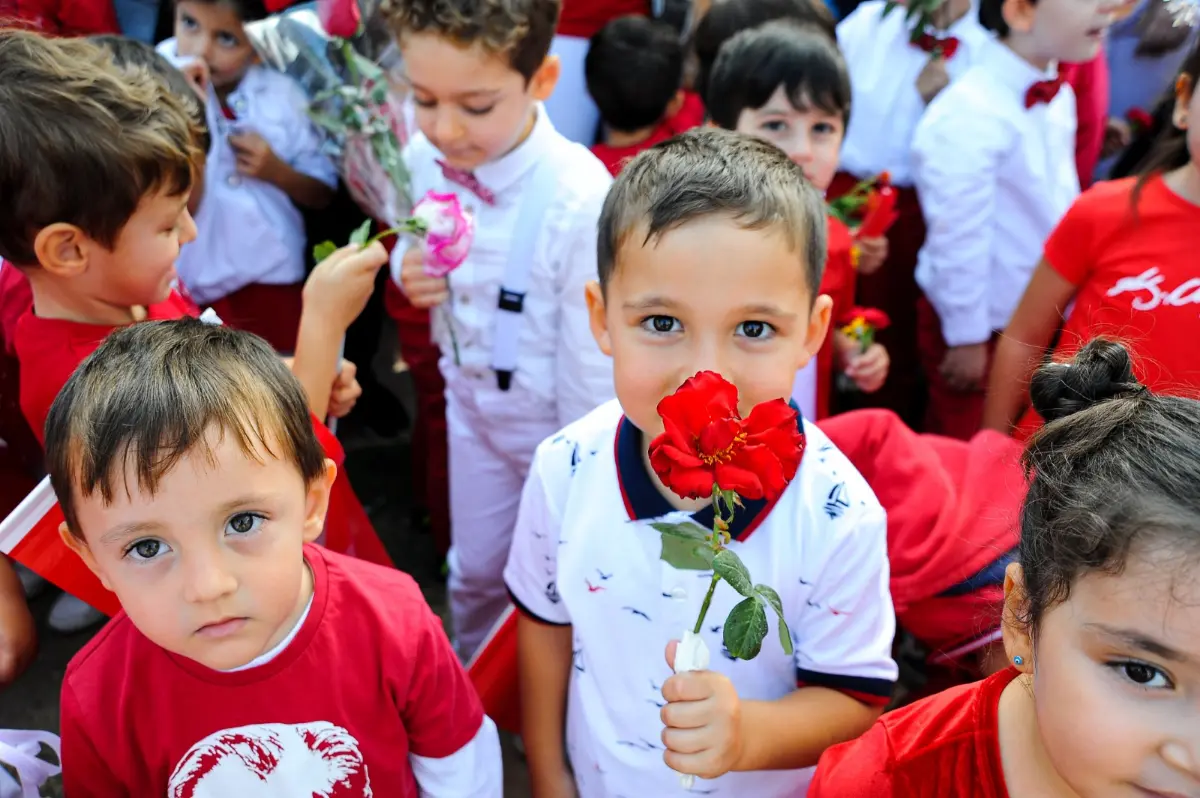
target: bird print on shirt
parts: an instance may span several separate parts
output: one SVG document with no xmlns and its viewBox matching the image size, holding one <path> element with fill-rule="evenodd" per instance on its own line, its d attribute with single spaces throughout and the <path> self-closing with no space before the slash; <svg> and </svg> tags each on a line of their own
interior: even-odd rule
<svg viewBox="0 0 1200 798">
<path fill-rule="evenodd" d="M 585 673 L 586 669 L 583 660 L 583 648 L 578 648 L 572 650 L 572 660 L 573 668 L 578 672 Z"/>
<path fill-rule="evenodd" d="M 561 603 L 561 597 L 557 588 L 556 581 L 550 581 L 545 588 L 545 596 L 551 603 L 556 604 Z"/>
<path fill-rule="evenodd" d="M 589 593 L 594 593 L 606 590 L 606 588 L 602 585 L 593 585 L 590 579 L 585 578 L 585 583 L 587 586 Z"/>
<path fill-rule="evenodd" d="M 581 459 L 580 454 L 580 448 L 578 443 L 576 443 L 573 448 L 570 461 L 571 473 L 573 477 L 576 473 L 577 467 Z"/>
<path fill-rule="evenodd" d="M 613 574 L 611 573 L 606 574 L 601 570 L 597 568 L 596 570 L 599 577 L 602 581 L 607 581 L 612 578 Z"/>
<path fill-rule="evenodd" d="M 831 520 L 841 517 L 850 506 L 850 502 L 845 482 L 840 482 L 831 489 L 823 508 Z"/>
<path fill-rule="evenodd" d="M 622 610 L 628 611 L 634 615 L 649 621 L 653 622 L 649 615 L 643 611 L 631 606 L 623 606 Z"/>
</svg>

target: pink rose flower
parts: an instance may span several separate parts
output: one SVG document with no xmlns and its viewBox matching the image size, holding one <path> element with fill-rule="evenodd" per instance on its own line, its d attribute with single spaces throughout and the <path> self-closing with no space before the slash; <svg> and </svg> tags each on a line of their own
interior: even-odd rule
<svg viewBox="0 0 1200 798">
<path fill-rule="evenodd" d="M 426 231 L 424 238 L 426 257 L 424 268 L 427 275 L 434 277 L 443 277 L 458 268 L 466 258 L 474 237 L 474 221 L 471 215 L 463 209 L 456 195 L 451 193 L 441 193 L 430 191 L 414 206 L 411 216 L 425 225 Z"/>
</svg>

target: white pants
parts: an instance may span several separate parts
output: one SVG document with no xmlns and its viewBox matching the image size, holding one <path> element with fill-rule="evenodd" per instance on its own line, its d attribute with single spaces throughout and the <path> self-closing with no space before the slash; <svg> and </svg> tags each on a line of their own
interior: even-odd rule
<svg viewBox="0 0 1200 798">
<path fill-rule="evenodd" d="M 446 383 L 451 539 L 448 588 L 455 644 L 464 662 L 470 659 L 509 603 L 503 576 L 523 488 L 536 446 L 559 429 L 556 416 L 548 412 L 544 418 L 531 418 L 530 410 L 539 404 L 515 384 L 509 393 L 498 390 L 492 371 L 469 378 L 444 367 Z"/>
<path fill-rule="evenodd" d="M 561 63 L 561 75 L 553 94 L 544 104 L 550 119 L 557 130 L 568 139 L 590 147 L 596 140 L 601 115 L 587 89 L 585 71 L 585 61 L 590 42 L 584 37 L 554 36 L 550 53 L 557 56 Z"/>
</svg>

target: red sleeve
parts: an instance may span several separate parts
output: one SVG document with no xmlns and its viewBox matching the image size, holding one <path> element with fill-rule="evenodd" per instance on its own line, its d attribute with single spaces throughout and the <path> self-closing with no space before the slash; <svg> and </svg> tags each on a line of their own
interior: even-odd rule
<svg viewBox="0 0 1200 798">
<path fill-rule="evenodd" d="M 1097 224 L 1101 219 L 1098 211 L 1096 198 L 1097 187 L 1081 195 L 1071 206 L 1047 239 L 1044 249 L 1044 258 L 1057 273 L 1073 285 L 1079 286 L 1084 282 L 1095 263 L 1094 246 L 1098 243 Z"/>
<path fill-rule="evenodd" d="M 413 583 L 410 589 L 417 593 L 414 603 L 415 616 L 409 629 L 408 652 L 413 669 L 401 713 L 410 741 L 410 752 L 415 755 L 430 758 L 443 758 L 456 752 L 472 741 L 483 723 L 483 710 L 478 696 L 451 646 L 441 623 L 421 597 Z"/>
<path fill-rule="evenodd" d="M 60 34 L 67 36 L 85 36 L 99 34 L 117 34 L 121 33 L 112 0 L 61 0 L 57 15 Z"/>
<path fill-rule="evenodd" d="M 861 737 L 827 749 L 820 759 L 808 792 L 808 798 L 883 798 L 897 795 L 891 774 L 892 749 L 883 723 L 878 722 Z"/>
<path fill-rule="evenodd" d="M 64 680 L 61 696 L 60 722 L 63 786 L 64 794 L 76 798 L 116 798 L 129 795 L 129 791 L 116 778 L 94 747 L 89 736 L 87 720 L 68 680 Z"/>
</svg>

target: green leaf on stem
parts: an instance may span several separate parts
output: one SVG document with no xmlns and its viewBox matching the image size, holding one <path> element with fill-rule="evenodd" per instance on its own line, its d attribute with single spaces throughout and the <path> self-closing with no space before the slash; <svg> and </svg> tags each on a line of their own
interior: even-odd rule
<svg viewBox="0 0 1200 798">
<path fill-rule="evenodd" d="M 713 558 L 714 553 L 706 540 L 690 540 L 685 538 L 664 534 L 662 538 L 662 548 L 661 559 L 677 569 L 682 570 L 705 571 L 712 568 Z"/>
<path fill-rule="evenodd" d="M 707 540 L 707 534 L 703 527 L 691 522 L 678 523 L 651 522 L 651 527 L 662 534 L 664 538 L 668 536 L 685 540 L 703 542 Z"/>
<path fill-rule="evenodd" d="M 722 549 L 716 553 L 712 563 L 713 571 L 723 578 L 735 590 L 742 596 L 749 597 L 754 595 L 753 581 L 748 570 L 737 555 L 729 549 Z"/>
<path fill-rule="evenodd" d="M 754 593 L 772 607 L 778 618 L 778 631 L 781 645 L 785 653 L 790 656 L 793 654 L 793 645 L 789 629 L 784 618 L 782 602 L 777 592 L 767 585 L 760 584 L 754 586 Z"/>
<path fill-rule="evenodd" d="M 325 241 L 313 247 L 313 256 L 315 261 L 319 263 L 327 258 L 334 253 L 337 249 L 336 245 L 330 241 Z"/>
<path fill-rule="evenodd" d="M 736 659 L 749 660 L 757 656 L 761 649 L 762 642 L 768 632 L 768 625 L 762 599 L 756 595 L 739 602 L 730 613 L 724 625 L 723 636 L 724 645 Z"/>
<path fill-rule="evenodd" d="M 372 225 L 372 219 L 366 219 L 352 234 L 349 242 L 351 246 L 361 247 L 365 246 L 368 242 Z"/>
</svg>

